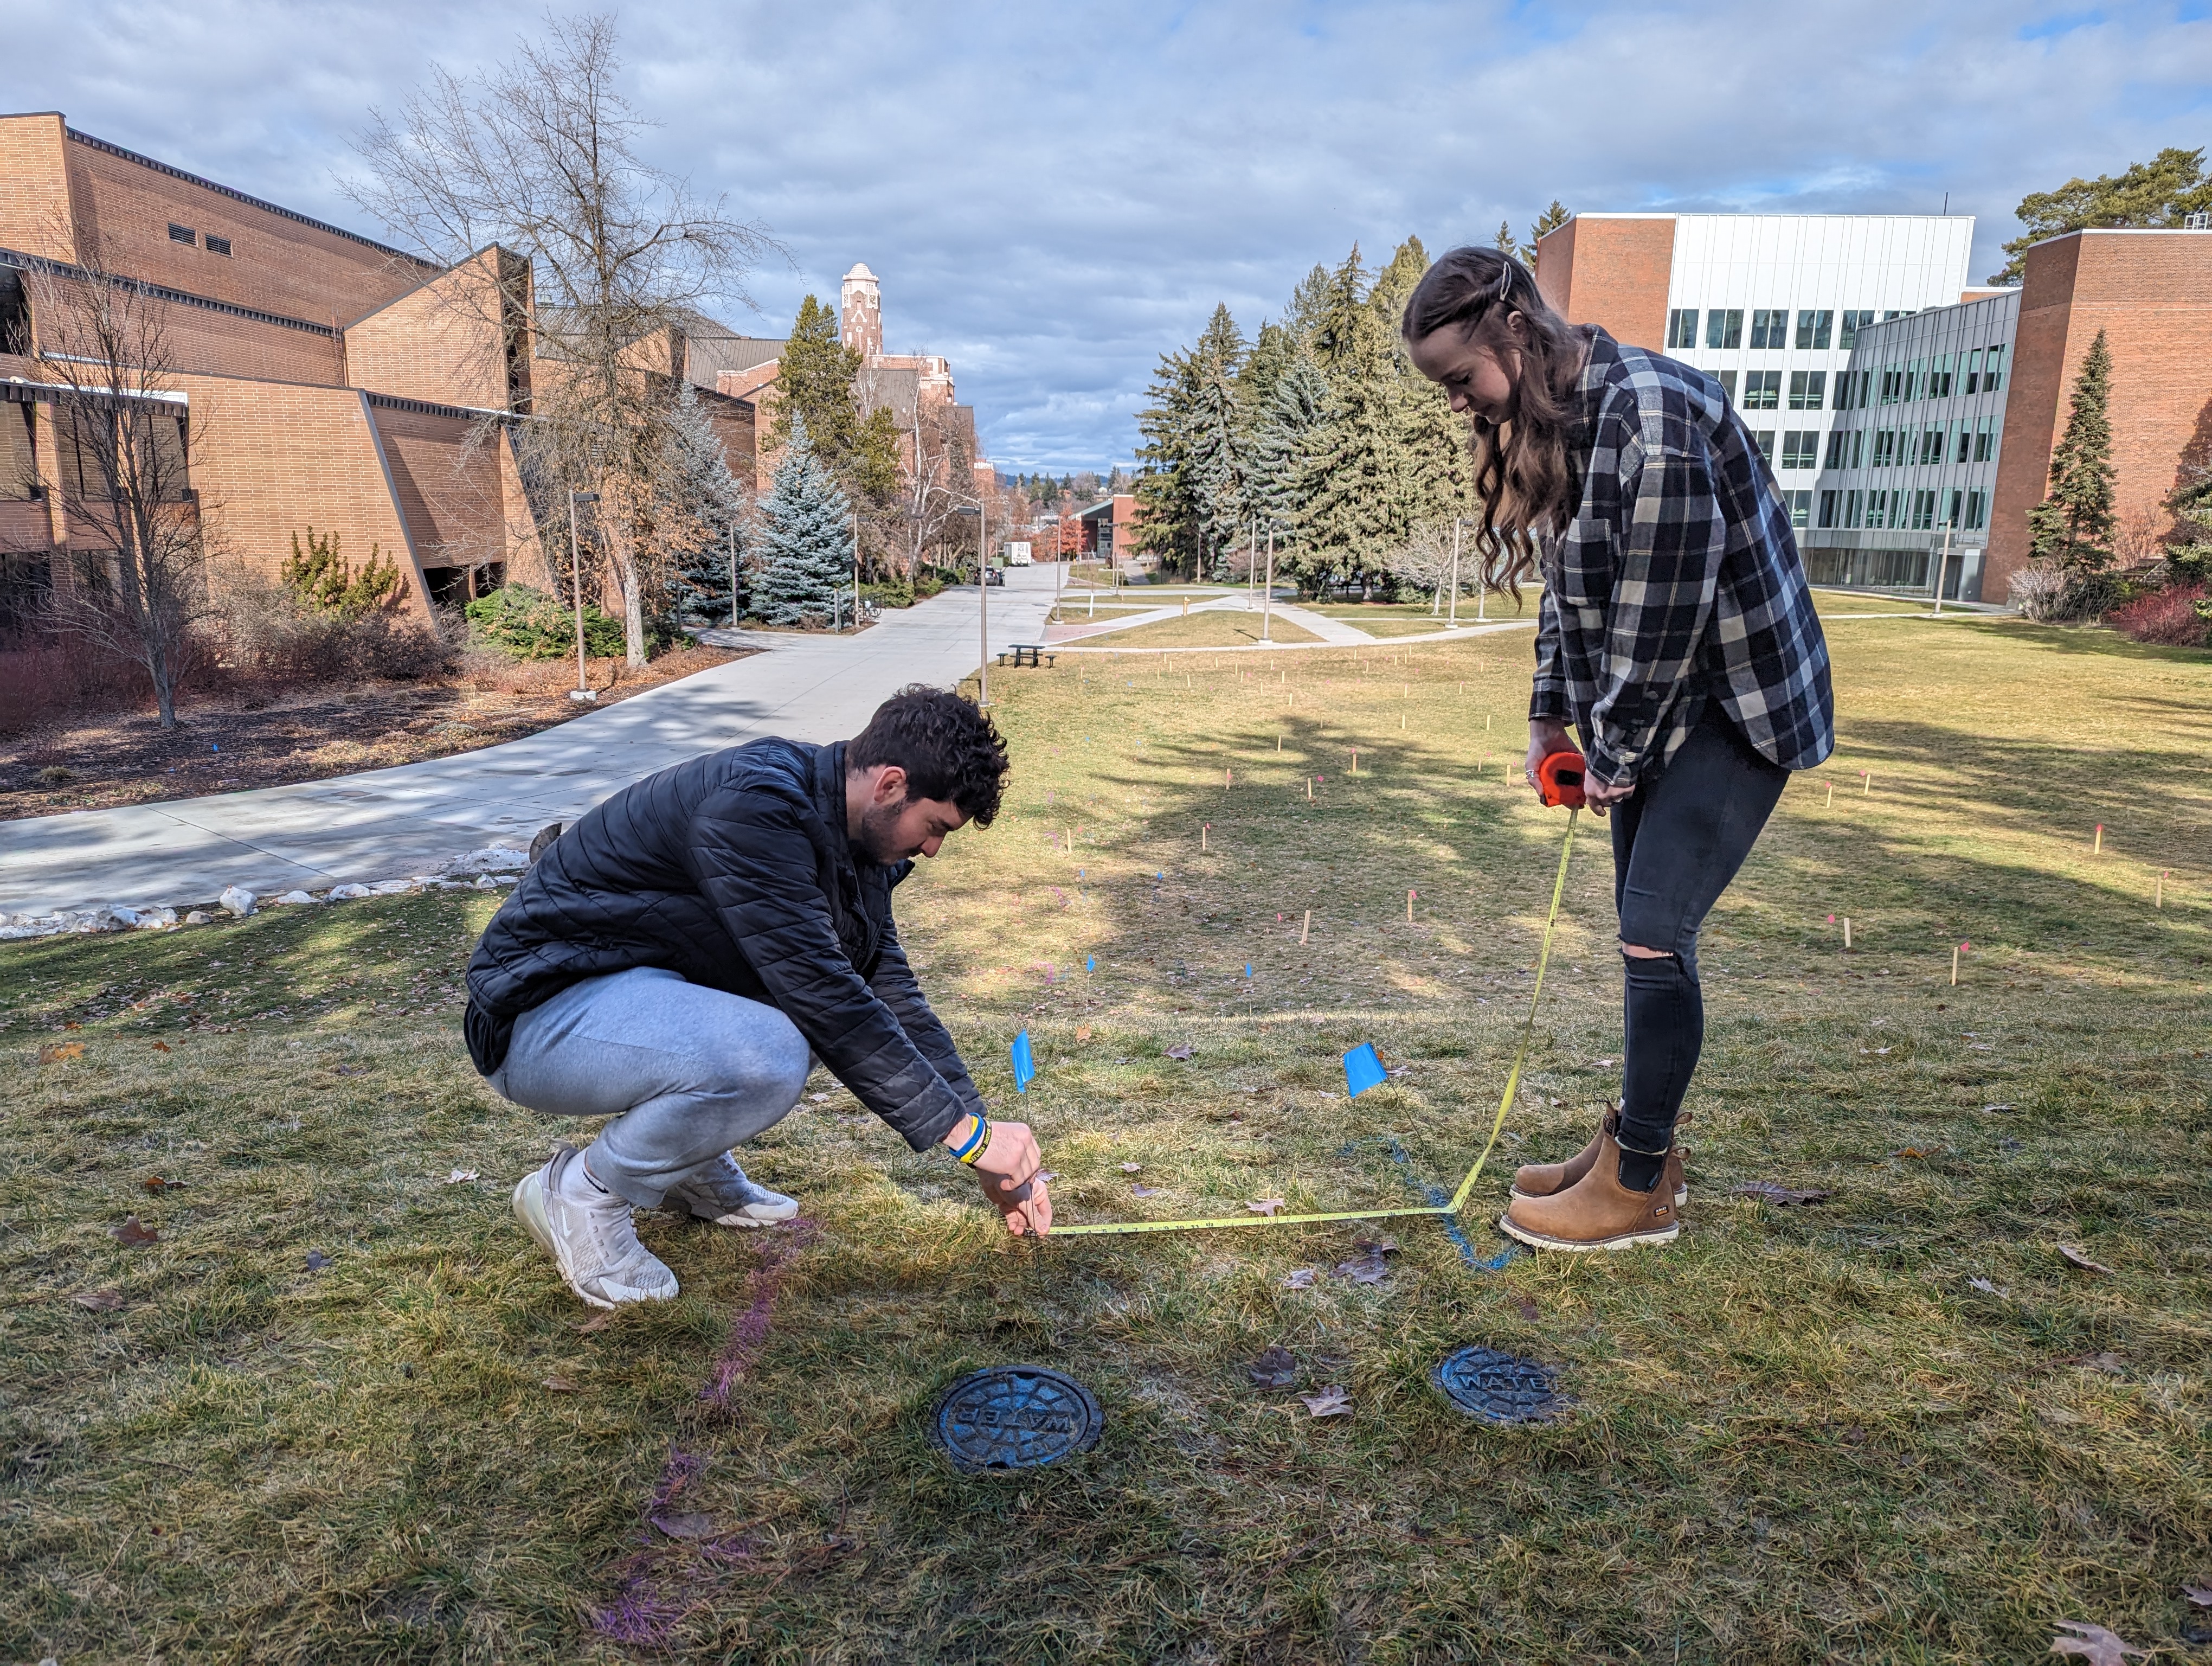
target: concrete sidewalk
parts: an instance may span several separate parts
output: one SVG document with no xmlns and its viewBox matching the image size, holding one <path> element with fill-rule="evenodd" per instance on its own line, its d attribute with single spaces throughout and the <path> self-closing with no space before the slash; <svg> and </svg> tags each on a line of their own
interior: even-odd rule
<svg viewBox="0 0 2212 1666">
<path fill-rule="evenodd" d="M 948 688 L 975 671 L 980 647 L 976 590 L 963 586 L 907 610 L 887 611 L 879 624 L 853 636 L 756 635 L 769 651 L 653 689 L 533 736 L 437 760 L 289 786 L 145 806 L 0 822 L 0 911 L 44 914 L 111 903 L 178 906 L 207 902 L 234 884 L 264 895 L 422 873 L 443 860 L 497 841 L 521 844 L 549 821 L 570 821 L 623 786 L 685 758 L 770 733 L 817 742 L 851 737 L 889 693 L 912 682 Z M 1041 640 L 1054 586 L 1052 569 L 1012 569 L 1007 587 L 990 595 L 991 649 Z"/>
</svg>

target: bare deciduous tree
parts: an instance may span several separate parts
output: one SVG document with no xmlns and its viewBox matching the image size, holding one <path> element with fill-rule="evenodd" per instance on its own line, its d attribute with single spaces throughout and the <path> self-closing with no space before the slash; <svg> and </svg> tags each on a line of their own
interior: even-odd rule
<svg viewBox="0 0 2212 1666">
<path fill-rule="evenodd" d="M 521 41 L 509 61 L 466 81 L 440 67 L 392 120 L 378 112 L 356 144 L 370 172 L 351 192 L 355 201 L 449 266 L 493 243 L 527 257 L 530 264 L 499 263 L 497 285 L 453 285 L 454 305 L 499 313 L 499 327 L 479 331 L 486 352 L 504 351 L 511 319 L 527 316 L 533 338 L 527 416 L 518 437 L 540 479 L 599 496 L 597 533 L 623 595 L 629 663 L 645 661 L 643 601 L 657 551 L 670 543 L 653 532 L 656 477 L 684 362 L 684 339 L 708 300 L 752 306 L 742 280 L 753 262 L 778 246 L 761 225 L 729 217 L 724 199 L 696 200 L 684 181 L 650 166 L 637 149 L 649 124 L 618 91 L 614 18 L 550 19 L 545 40 Z"/>
<path fill-rule="evenodd" d="M 189 486 L 188 444 L 194 440 L 185 397 L 174 387 L 174 365 L 163 330 L 162 302 L 143 285 L 110 272 L 81 239 L 78 267 L 34 262 L 27 276 L 36 333 L 30 348 L 49 394 L 55 439 L 51 483 L 63 511 L 72 565 L 52 586 L 51 605 L 58 626 L 145 667 L 164 729 L 177 727 L 175 698 L 193 626 L 209 614 L 207 512 Z"/>
</svg>

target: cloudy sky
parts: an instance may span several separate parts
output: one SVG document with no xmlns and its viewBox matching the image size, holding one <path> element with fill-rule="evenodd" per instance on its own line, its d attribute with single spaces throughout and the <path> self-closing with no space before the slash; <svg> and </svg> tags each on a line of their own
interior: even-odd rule
<svg viewBox="0 0 2212 1666">
<path fill-rule="evenodd" d="M 1312 264 L 1420 236 L 1432 251 L 1526 223 L 1554 196 L 1575 209 L 1936 212 L 1978 216 L 1974 276 L 1995 271 L 2022 194 L 2212 137 L 2212 3 L 2070 7 L 2006 0 L 1665 3 L 1178 3 L 683 4 L 635 0 L 619 10 L 630 94 L 657 119 L 655 160 L 769 227 L 789 252 L 754 275 L 760 314 L 731 313 L 739 330 L 780 335 L 804 293 L 834 296 L 839 274 L 863 259 L 883 278 L 888 345 L 948 354 L 994 459 L 1008 468 L 1091 468 L 1130 459 L 1144 387 L 1160 352 L 1188 340 L 1219 300 L 1253 327 Z M 370 106 L 393 107 L 436 61 L 461 71 L 495 61 L 544 16 L 540 5 L 417 0 L 291 5 L 264 0 L 8 0 L 0 106 L 63 111 L 81 129 L 304 211 L 376 234 L 339 189 Z"/>
</svg>

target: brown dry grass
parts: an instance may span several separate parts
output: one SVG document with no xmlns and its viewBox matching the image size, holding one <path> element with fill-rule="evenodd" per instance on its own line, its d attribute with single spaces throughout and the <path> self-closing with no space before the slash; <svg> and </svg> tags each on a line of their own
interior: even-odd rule
<svg viewBox="0 0 2212 1666">
<path fill-rule="evenodd" d="M 553 1131 L 487 1094 L 459 1055 L 454 979 L 489 903 L 476 896 L 382 900 L 173 933 L 0 945 L 0 1048 L 17 1088 L 0 1109 L 0 1650 L 15 1657 L 355 1662 L 619 1661 L 605 1616 L 697 1661 L 1983 1662 L 2041 1657 L 2059 1620 L 2091 1619 L 2176 1659 L 2191 1617 L 2177 1589 L 2212 1573 L 2204 1423 L 2212 1288 L 2205 962 L 2212 948 L 2212 660 L 2080 632 L 1898 619 L 1835 624 L 1844 746 L 1833 769 L 1800 780 L 1707 934 L 1708 1051 L 1697 1089 L 1686 1237 L 1668 1254 L 1475 1266 L 1437 1225 L 1407 1223 L 1382 1286 L 1284 1279 L 1345 1258 L 1358 1228 L 1008 1244 L 942 1156 L 911 1156 L 830 1082 L 745 1156 L 754 1173 L 803 1197 L 817 1235 L 759 1239 L 650 1218 L 642 1230 L 684 1279 L 683 1299 L 593 1329 L 512 1221 L 504 1194 Z M 1456 1178 L 1488 1121 L 1525 994 L 1561 820 L 1467 767 L 1522 706 L 1525 638 L 1431 648 L 1146 662 L 1008 678 L 1000 699 L 1019 769 L 1006 813 L 902 889 L 903 933 L 988 1094 L 1039 1128 L 1064 1219 L 1413 1200 Z M 1571 1150 L 1618 1079 L 1608 866 L 1596 831 L 1583 843 L 1508 1158 Z M 963 1371 L 1022 1359 L 1071 1370 L 1099 1393 L 1109 1425 L 1094 1455 L 1012 1482 L 956 1478 L 923 1437 L 933 1397 Z M 1467 1423 L 1425 1381 L 1447 1348 L 1479 1341 L 1553 1362 L 1577 1406 L 1565 1422 L 1514 1432 Z M 1353 1415 L 1318 1421 L 1243 1374 L 1267 1343 L 1352 1392 Z M 726 1536 L 686 1546 L 644 1525 L 647 1500 L 675 1483 Z M 745 1313 L 772 1321 L 723 1413 L 699 1395 Z M 1338 1055 L 1365 1039 L 1409 1073 L 1347 1104 Z M 1828 1189 L 1825 1205 L 1783 1210 L 1729 1194 L 1757 1178 Z M 1494 1255 L 1500 1175 L 1464 1222 L 1476 1259 Z M 1044 1071 L 1015 1102 L 1005 1048 L 1027 1027 Z M 108 1234 L 131 1211 L 162 1236 L 134 1251 Z"/>
</svg>

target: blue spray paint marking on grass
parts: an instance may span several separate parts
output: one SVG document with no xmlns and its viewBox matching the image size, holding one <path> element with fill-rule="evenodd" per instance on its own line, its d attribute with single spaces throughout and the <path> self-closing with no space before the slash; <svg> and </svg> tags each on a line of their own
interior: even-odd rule
<svg viewBox="0 0 2212 1666">
<path fill-rule="evenodd" d="M 1527 1251 L 1520 1245 L 1509 1240 L 1495 1256 L 1481 1258 L 1453 1216 L 1448 1213 L 1439 1217 L 1444 1231 L 1466 1261 L 1474 1269 L 1496 1272 Z M 1447 1207 L 1452 1200 L 1449 1190 L 1421 1182 L 1414 1176 L 1410 1158 L 1397 1138 L 1389 1138 L 1387 1141 L 1393 1160 L 1407 1171 L 1407 1183 L 1419 1190 L 1425 1203 L 1439 1209 Z M 1366 1141 L 1353 1141 L 1340 1147 L 1337 1155 L 1348 1158 L 1353 1155 L 1357 1146 Z"/>
</svg>

